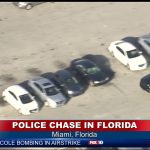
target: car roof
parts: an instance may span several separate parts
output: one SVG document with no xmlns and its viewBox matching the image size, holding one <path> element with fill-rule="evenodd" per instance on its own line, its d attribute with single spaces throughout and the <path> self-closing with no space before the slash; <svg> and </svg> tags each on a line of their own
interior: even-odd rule
<svg viewBox="0 0 150 150">
<path fill-rule="evenodd" d="M 128 51 L 136 49 L 136 47 L 130 43 L 128 42 L 121 42 L 123 43 L 119 43 L 115 45 L 118 46 L 125 51 Z"/>
<path fill-rule="evenodd" d="M 60 78 L 64 78 L 63 79 L 68 77 L 72 77 L 73 76 L 71 72 L 65 69 L 64 70 L 60 70 L 55 73 L 60 76 L 62 77 Z"/>
<path fill-rule="evenodd" d="M 51 87 L 55 85 L 51 82 L 51 81 L 46 78 L 42 77 L 37 77 L 31 80 L 34 81 L 43 87 Z"/>
<path fill-rule="evenodd" d="M 148 35 L 144 35 L 140 37 L 138 38 L 140 38 L 148 40 L 150 40 L 150 34 L 146 34 Z"/>
<path fill-rule="evenodd" d="M 94 67 L 96 64 L 88 59 L 80 59 L 76 61 L 75 60 L 74 65 L 79 66 L 80 65 L 86 68 L 89 67 Z"/>
<path fill-rule="evenodd" d="M 13 91 L 11 92 L 15 93 L 15 95 L 19 96 L 24 94 L 28 94 L 29 92 L 21 86 L 19 85 L 14 85 L 7 88 L 8 91 Z"/>
<path fill-rule="evenodd" d="M 86 63 L 95 64 L 93 62 L 87 59 L 80 59 L 76 60 L 72 63 L 77 64 L 83 63 L 81 64 L 85 65 L 83 64 Z"/>
</svg>

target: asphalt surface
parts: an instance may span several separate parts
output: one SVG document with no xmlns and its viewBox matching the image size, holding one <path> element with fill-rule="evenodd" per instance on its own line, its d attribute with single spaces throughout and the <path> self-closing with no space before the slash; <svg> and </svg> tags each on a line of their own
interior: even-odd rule
<svg viewBox="0 0 150 150">
<path fill-rule="evenodd" d="M 47 107 L 42 107 L 39 113 L 33 114 L 29 116 L 22 116 L 12 107 L 2 101 L 0 103 L 0 119 L 149 119 L 150 94 L 143 91 L 139 86 L 139 80 L 145 75 L 149 74 L 150 69 L 149 67 L 145 70 L 131 72 L 114 58 L 110 54 L 107 49 L 111 41 L 123 39 L 131 40 L 142 35 L 149 33 L 150 25 L 149 9 L 150 3 L 140 3 L 132 2 L 128 3 L 116 2 L 84 2 L 80 3 L 76 2 L 51 3 L 47 2 L 37 6 L 30 10 L 29 11 L 17 8 L 10 3 L 1 3 L 0 6 L 0 84 L 0 93 L 9 86 L 23 82 L 36 76 L 50 72 L 56 72 L 57 70 L 65 68 L 69 66 L 72 60 L 83 57 L 87 55 L 91 57 L 97 61 L 99 65 L 109 72 L 109 69 L 115 73 L 111 81 L 105 85 L 94 87 L 89 87 L 84 94 L 73 98 L 64 106 L 59 108 L 54 109 Z"/>
</svg>

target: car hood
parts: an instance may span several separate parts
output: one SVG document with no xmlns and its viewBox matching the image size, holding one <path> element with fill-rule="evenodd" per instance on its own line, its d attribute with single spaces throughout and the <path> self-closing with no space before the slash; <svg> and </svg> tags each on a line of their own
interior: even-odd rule
<svg viewBox="0 0 150 150">
<path fill-rule="evenodd" d="M 93 81 L 102 81 L 106 79 L 106 75 L 102 72 L 97 72 L 96 74 L 92 74 L 88 75 L 88 78 Z"/>
<path fill-rule="evenodd" d="M 30 110 L 35 109 L 39 108 L 38 107 L 38 105 L 36 101 L 32 101 L 32 102 L 26 104 L 25 103 L 23 107 L 26 109 Z"/>
<path fill-rule="evenodd" d="M 71 85 L 67 85 L 67 90 L 69 91 L 76 92 L 84 90 L 83 89 L 83 87 L 79 84 L 73 84 Z"/>
<path fill-rule="evenodd" d="M 141 79 L 141 82 L 143 82 L 147 84 L 150 84 L 150 74 L 147 75 Z"/>
<path fill-rule="evenodd" d="M 49 99 L 55 101 L 56 102 L 65 101 L 66 99 L 66 98 L 63 94 L 59 93 L 57 94 L 49 97 L 48 101 Z"/>
<path fill-rule="evenodd" d="M 146 58 L 145 60 L 144 56 L 140 55 L 142 56 L 134 57 L 136 58 L 129 59 L 129 63 L 133 63 L 138 65 L 145 64 L 146 64 Z"/>
</svg>

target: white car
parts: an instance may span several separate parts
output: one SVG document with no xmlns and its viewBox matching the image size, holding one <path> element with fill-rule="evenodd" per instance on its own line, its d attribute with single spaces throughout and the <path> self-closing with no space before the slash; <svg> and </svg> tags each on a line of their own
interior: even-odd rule
<svg viewBox="0 0 150 150">
<path fill-rule="evenodd" d="M 14 85 L 12 86 L 11 86 L 4 90 L 2 94 L 4 101 L 6 101 L 22 114 L 25 115 L 30 115 L 31 113 L 38 112 L 39 108 L 38 109 L 38 105 L 35 99 L 34 100 L 34 96 L 30 96 L 32 95 L 25 89 L 19 85 Z"/>
<path fill-rule="evenodd" d="M 28 85 L 32 88 L 35 93 L 35 94 L 39 96 L 44 103 L 45 101 L 45 105 L 50 106 L 53 108 L 55 108 L 59 106 L 63 106 L 66 103 L 67 99 L 55 85 L 49 80 L 43 77 L 35 77 L 37 78 L 28 81 Z"/>
<path fill-rule="evenodd" d="M 14 5 L 20 8 L 22 8 L 28 10 L 29 10 L 33 7 L 42 3 L 44 2 L 13 2 Z"/>
<path fill-rule="evenodd" d="M 138 38 L 138 42 L 143 48 L 146 53 L 150 56 L 150 34 L 143 36 Z"/>
<path fill-rule="evenodd" d="M 117 59 L 123 64 L 129 68 L 129 69 L 133 71 L 136 70 L 141 70 L 147 68 L 147 62 L 144 56 L 143 56 L 141 51 L 140 51 L 134 46 L 130 43 L 129 42 L 121 41 L 116 41 L 111 43 L 108 49 L 116 59 Z"/>
</svg>

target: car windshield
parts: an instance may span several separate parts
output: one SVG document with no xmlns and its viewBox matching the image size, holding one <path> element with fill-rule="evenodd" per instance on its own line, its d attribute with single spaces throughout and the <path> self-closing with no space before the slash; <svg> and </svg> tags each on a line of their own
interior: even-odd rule
<svg viewBox="0 0 150 150">
<path fill-rule="evenodd" d="M 141 55 L 139 51 L 137 49 L 133 49 L 135 50 L 127 51 L 127 54 L 129 58 L 133 58 L 137 57 Z"/>
<path fill-rule="evenodd" d="M 29 103 L 33 101 L 29 95 L 28 94 L 24 94 L 24 95 L 19 96 L 22 103 L 25 104 Z"/>
<path fill-rule="evenodd" d="M 68 78 L 64 81 L 69 85 L 76 84 L 78 84 L 78 82 L 76 78 L 74 77 L 70 77 L 72 78 Z"/>
<path fill-rule="evenodd" d="M 101 69 L 96 66 L 91 64 L 86 66 L 80 65 L 79 64 L 80 69 L 85 73 L 90 74 L 94 74 L 102 70 L 99 70 Z"/>
<path fill-rule="evenodd" d="M 46 94 L 49 96 L 55 95 L 59 93 L 59 90 L 55 87 L 54 86 L 52 87 L 45 88 Z"/>
<path fill-rule="evenodd" d="M 145 40 L 145 43 L 148 44 L 146 45 L 150 47 L 150 40 Z"/>
<path fill-rule="evenodd" d="M 95 67 L 91 67 L 93 68 L 88 68 L 87 71 L 88 74 L 94 74 L 102 70 L 99 69 L 101 68 Z"/>
</svg>

